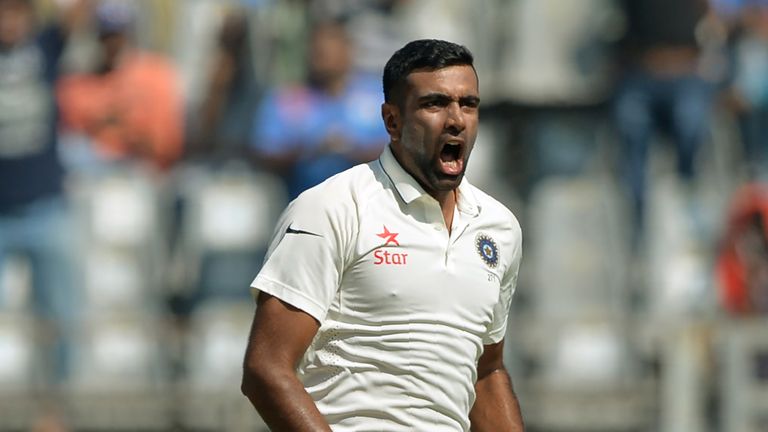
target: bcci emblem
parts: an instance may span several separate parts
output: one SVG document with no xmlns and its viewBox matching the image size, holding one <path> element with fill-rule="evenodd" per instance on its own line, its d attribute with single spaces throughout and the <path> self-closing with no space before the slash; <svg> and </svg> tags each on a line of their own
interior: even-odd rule
<svg viewBox="0 0 768 432">
<path fill-rule="evenodd" d="M 489 267 L 494 268 L 497 266 L 499 257 L 498 248 L 494 240 L 481 232 L 476 238 L 476 249 L 478 253 L 483 260 Z"/>
</svg>

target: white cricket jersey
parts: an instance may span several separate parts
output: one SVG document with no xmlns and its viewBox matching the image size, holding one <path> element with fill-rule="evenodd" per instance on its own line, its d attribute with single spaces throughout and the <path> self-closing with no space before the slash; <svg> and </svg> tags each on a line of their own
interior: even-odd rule
<svg viewBox="0 0 768 432">
<path fill-rule="evenodd" d="M 521 255 L 521 229 L 511 211 L 464 180 L 459 187 L 458 202 L 449 236 L 439 204 L 400 166 L 387 146 L 379 160 L 354 167 L 301 194 L 282 214 L 262 270 L 252 284 L 252 289 L 264 291 L 308 313 L 322 324 L 299 366 L 297 374 L 334 431 L 469 431 L 468 415 L 475 398 L 476 366 L 484 345 L 501 341 L 505 335 L 508 311 L 516 284 Z"/>
</svg>

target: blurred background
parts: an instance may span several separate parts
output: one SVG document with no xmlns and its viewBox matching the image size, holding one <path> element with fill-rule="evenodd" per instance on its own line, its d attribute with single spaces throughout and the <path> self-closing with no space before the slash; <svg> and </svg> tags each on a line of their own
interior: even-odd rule
<svg viewBox="0 0 768 432">
<path fill-rule="evenodd" d="M 303 190 L 352 165 L 376 158 L 388 140 L 379 116 L 382 66 L 394 51 L 412 38 L 441 38 L 461 43 L 473 50 L 482 88 L 481 128 L 467 176 L 514 211 L 524 230 L 524 259 L 508 331 L 506 358 L 530 431 L 768 431 L 768 15 L 765 0 L 151 0 L 0 0 L 0 430 L 264 430 L 264 426 L 239 390 L 242 357 L 254 305 L 248 287 L 259 269 L 275 220 L 288 201 Z"/>
</svg>

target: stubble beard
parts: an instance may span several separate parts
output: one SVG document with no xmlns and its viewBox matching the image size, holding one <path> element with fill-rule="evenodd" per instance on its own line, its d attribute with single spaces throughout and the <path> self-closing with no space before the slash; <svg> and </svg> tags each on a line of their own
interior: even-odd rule
<svg viewBox="0 0 768 432">
<path fill-rule="evenodd" d="M 439 163 L 439 159 L 432 159 L 420 153 L 420 159 L 417 165 L 423 176 L 423 181 L 427 183 L 421 185 L 427 190 L 425 191 L 438 193 L 443 192 L 449 192 L 455 190 L 460 184 L 464 176 L 466 168 L 466 159 L 464 162 L 464 168 L 460 174 L 454 176 L 441 173 L 438 167 Z"/>
</svg>

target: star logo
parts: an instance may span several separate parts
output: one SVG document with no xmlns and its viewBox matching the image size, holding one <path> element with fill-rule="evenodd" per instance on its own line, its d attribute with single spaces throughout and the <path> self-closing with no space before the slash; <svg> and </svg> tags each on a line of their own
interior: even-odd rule
<svg viewBox="0 0 768 432">
<path fill-rule="evenodd" d="M 399 234 L 397 233 L 390 233 L 386 226 L 383 226 L 383 232 L 375 235 L 381 238 L 386 240 L 386 242 L 383 246 L 387 246 L 391 243 L 394 243 L 394 245 L 399 246 L 399 243 L 396 238 Z"/>
</svg>

